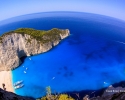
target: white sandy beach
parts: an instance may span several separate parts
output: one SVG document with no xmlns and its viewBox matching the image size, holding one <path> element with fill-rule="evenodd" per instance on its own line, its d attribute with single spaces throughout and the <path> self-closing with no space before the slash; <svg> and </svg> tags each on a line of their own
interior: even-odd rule
<svg viewBox="0 0 125 100">
<path fill-rule="evenodd" d="M 11 71 L 1 71 L 0 74 L 0 88 L 4 89 L 3 88 L 2 84 L 4 83 L 5 85 L 6 91 L 13 92 L 14 92 L 13 86 L 12 83 L 12 78 Z"/>
</svg>

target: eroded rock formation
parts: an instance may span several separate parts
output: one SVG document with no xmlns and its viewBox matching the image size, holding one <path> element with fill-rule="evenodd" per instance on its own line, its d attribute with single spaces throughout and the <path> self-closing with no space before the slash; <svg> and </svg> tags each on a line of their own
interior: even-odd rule
<svg viewBox="0 0 125 100">
<path fill-rule="evenodd" d="M 8 34 L 3 36 L 0 44 L 0 71 L 6 70 L 10 70 L 14 69 L 20 65 L 21 63 L 21 62 L 20 58 L 24 56 L 27 56 L 39 54 L 47 51 L 51 49 L 52 47 L 57 45 L 62 39 L 66 38 L 70 34 L 68 29 L 64 30 L 61 30 L 61 33 L 57 35 L 56 33 L 56 39 L 51 39 L 51 41 L 48 41 L 41 44 L 42 43 L 38 43 L 40 42 L 34 38 L 31 38 L 33 37 L 27 34 L 23 34 L 15 33 Z M 44 40 L 45 40 L 50 37 L 46 36 L 43 36 Z M 30 39 L 30 41 L 27 40 Z"/>
</svg>

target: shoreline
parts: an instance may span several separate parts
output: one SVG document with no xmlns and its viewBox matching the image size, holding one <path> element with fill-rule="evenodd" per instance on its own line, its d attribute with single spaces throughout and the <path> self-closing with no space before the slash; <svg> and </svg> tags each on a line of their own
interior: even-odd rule
<svg viewBox="0 0 125 100">
<path fill-rule="evenodd" d="M 0 88 L 3 89 L 3 85 L 2 85 L 4 82 L 6 90 L 7 91 L 15 93 L 13 86 L 12 79 L 12 72 L 10 71 L 1 71 L 0 74 Z"/>
</svg>

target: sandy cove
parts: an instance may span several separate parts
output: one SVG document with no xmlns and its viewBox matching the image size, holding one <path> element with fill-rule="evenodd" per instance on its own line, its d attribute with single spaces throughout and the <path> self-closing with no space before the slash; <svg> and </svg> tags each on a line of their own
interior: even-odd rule
<svg viewBox="0 0 125 100">
<path fill-rule="evenodd" d="M 0 88 L 4 89 L 3 88 L 3 84 L 2 86 L 3 82 L 5 85 L 6 91 L 13 92 L 14 94 L 14 89 L 12 83 L 12 75 L 11 71 L 1 71 L 0 74 Z"/>
</svg>

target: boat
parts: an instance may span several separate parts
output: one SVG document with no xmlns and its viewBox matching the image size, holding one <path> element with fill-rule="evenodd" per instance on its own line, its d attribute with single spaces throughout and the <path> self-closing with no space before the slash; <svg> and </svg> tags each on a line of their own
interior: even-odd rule
<svg viewBox="0 0 125 100">
<path fill-rule="evenodd" d="M 24 81 L 22 80 L 20 81 L 18 81 L 13 84 L 15 86 L 16 86 L 22 83 Z"/>
<path fill-rule="evenodd" d="M 26 73 L 26 71 L 23 72 Z"/>
<path fill-rule="evenodd" d="M 54 80 L 56 78 L 54 77 L 51 79 Z"/>
<path fill-rule="evenodd" d="M 16 86 L 13 88 L 17 89 L 21 88 L 25 85 L 23 84 L 21 84 Z"/>
<path fill-rule="evenodd" d="M 31 60 L 31 58 L 28 59 Z"/>
<path fill-rule="evenodd" d="M 107 84 L 105 81 L 104 84 Z"/>
</svg>

